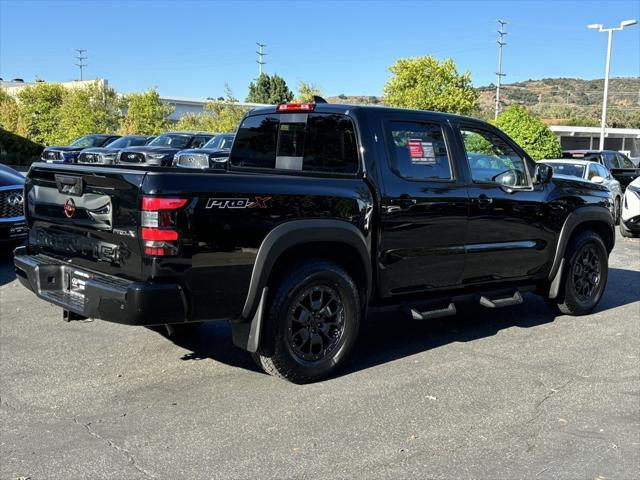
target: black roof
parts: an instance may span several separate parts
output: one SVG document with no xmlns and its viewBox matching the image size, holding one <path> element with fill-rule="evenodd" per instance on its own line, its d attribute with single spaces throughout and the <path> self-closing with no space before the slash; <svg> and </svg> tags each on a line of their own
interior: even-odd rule
<svg viewBox="0 0 640 480">
<path fill-rule="evenodd" d="M 576 154 L 582 154 L 601 153 L 605 153 L 603 152 L 612 153 L 619 153 L 618 151 L 614 150 L 610 150 L 604 149 L 606 150 L 590 149 L 572 149 L 568 150 L 563 150 L 563 153 Z"/>
<path fill-rule="evenodd" d="M 491 126 L 492 125 L 479 118 L 450 113 L 424 110 L 400 108 L 387 106 L 369 105 L 335 104 L 323 103 L 315 104 L 314 112 L 321 113 L 328 113 L 345 114 L 348 112 L 360 110 L 369 110 L 388 113 L 398 113 L 427 114 L 444 119 L 456 119 L 471 120 Z M 276 112 L 277 105 L 276 106 L 260 107 L 252 110 L 246 115 L 251 115 L 275 113 L 307 113 L 303 111 Z"/>
</svg>

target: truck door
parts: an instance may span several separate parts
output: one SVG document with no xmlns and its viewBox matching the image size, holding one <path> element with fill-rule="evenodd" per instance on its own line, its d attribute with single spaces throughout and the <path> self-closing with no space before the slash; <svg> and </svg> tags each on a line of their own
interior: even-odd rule
<svg viewBox="0 0 640 480">
<path fill-rule="evenodd" d="M 534 186 L 532 180 L 535 164 L 509 139 L 496 129 L 476 123 L 460 123 L 458 132 L 464 149 L 470 177 L 468 186 L 470 209 L 466 251 L 467 255 L 463 277 L 463 284 L 496 282 L 526 278 L 543 274 L 545 266 L 549 259 L 550 249 L 554 244 L 551 234 L 545 227 L 544 205 L 548 184 Z"/>
<path fill-rule="evenodd" d="M 463 270 L 465 255 L 464 247 L 466 234 L 469 203 L 465 183 L 461 177 L 455 164 L 451 138 L 452 131 L 448 123 L 438 116 L 397 114 L 391 113 L 380 119 L 382 138 L 376 137 L 381 159 L 380 167 L 383 186 L 381 206 L 381 227 L 378 254 L 378 261 L 381 293 L 386 296 L 417 292 L 459 285 Z"/>
</svg>

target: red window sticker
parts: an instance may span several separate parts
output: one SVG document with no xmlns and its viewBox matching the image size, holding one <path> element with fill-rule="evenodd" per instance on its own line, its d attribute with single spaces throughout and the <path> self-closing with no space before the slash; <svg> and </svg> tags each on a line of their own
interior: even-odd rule
<svg viewBox="0 0 640 480">
<path fill-rule="evenodd" d="M 409 139 L 408 143 L 410 156 L 412 158 L 420 158 L 424 157 L 423 150 L 422 140 L 418 139 Z"/>
</svg>

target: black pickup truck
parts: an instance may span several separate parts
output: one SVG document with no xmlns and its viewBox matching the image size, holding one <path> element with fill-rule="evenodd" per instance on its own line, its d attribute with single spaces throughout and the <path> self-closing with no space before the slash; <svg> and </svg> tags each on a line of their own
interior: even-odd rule
<svg viewBox="0 0 640 480">
<path fill-rule="evenodd" d="M 234 344 L 251 352 L 265 371 L 298 383 L 318 380 L 343 364 L 355 342 L 361 321 L 369 309 L 397 307 L 401 313 L 421 321 L 455 314 L 460 302 L 476 302 L 489 309 L 522 303 L 524 292 L 538 292 L 563 314 L 582 315 L 592 310 L 601 299 L 607 279 L 609 254 L 614 245 L 614 227 L 608 190 L 600 185 L 552 177 L 551 167 L 535 163 L 520 147 L 495 127 L 475 119 L 439 113 L 384 108 L 321 104 L 293 104 L 254 110 L 241 121 L 226 170 L 192 170 L 169 167 L 98 167 L 34 164 L 26 178 L 26 214 L 29 230 L 29 244 L 15 251 L 15 270 L 20 281 L 40 297 L 62 307 L 67 319 L 91 317 L 132 325 L 170 325 L 170 331 L 188 327 L 190 323 L 224 318 L 231 322 Z"/>
</svg>

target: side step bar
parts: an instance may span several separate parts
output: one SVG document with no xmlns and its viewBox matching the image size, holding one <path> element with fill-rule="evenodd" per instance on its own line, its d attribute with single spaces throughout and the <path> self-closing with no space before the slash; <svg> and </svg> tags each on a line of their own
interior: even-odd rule
<svg viewBox="0 0 640 480">
<path fill-rule="evenodd" d="M 523 303 L 523 298 L 520 292 L 517 289 L 511 297 L 495 298 L 497 299 L 490 299 L 485 296 L 481 296 L 479 302 L 483 306 L 489 308 L 498 308 L 515 305 Z"/>
<path fill-rule="evenodd" d="M 415 309 L 411 309 L 412 318 L 415 320 L 426 320 L 449 316 L 456 314 L 456 308 L 454 303 L 449 303 L 449 305 L 445 308 L 431 310 L 423 312 L 419 312 Z"/>
</svg>

